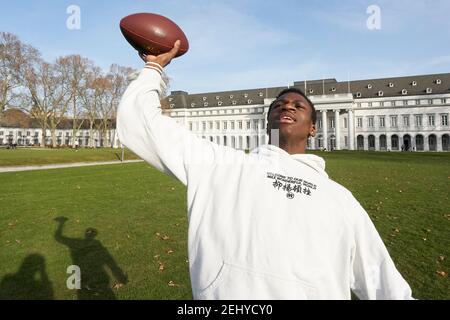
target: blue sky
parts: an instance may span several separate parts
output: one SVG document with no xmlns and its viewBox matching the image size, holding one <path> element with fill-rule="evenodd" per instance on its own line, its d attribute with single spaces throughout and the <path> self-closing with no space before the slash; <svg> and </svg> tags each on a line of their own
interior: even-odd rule
<svg viewBox="0 0 450 320">
<path fill-rule="evenodd" d="M 21 40 L 38 48 L 49 62 L 62 55 L 78 53 L 92 60 L 105 70 L 112 63 L 139 68 L 143 65 L 136 53 L 123 38 L 118 27 L 120 19 L 129 14 L 139 12 L 151 12 L 165 15 L 177 23 L 185 32 L 190 42 L 190 51 L 185 55 L 173 61 L 167 71 L 171 79 L 171 90 L 184 90 L 191 93 L 278 86 L 306 79 L 335 78 L 340 81 L 396 76 L 450 72 L 450 18 L 450 0 L 383 0 L 377 1 L 355 0 L 278 1 L 236 0 L 223 1 L 175 0 L 88 0 L 23 0 L 11 1 L 1 0 L 0 30 L 16 34 Z M 70 30 L 66 28 L 66 21 L 69 16 L 65 11 L 69 5 L 78 5 L 81 10 L 81 30 Z M 370 15 L 366 12 L 369 5 L 377 5 L 381 10 L 381 30 L 369 30 L 365 24 Z"/>
</svg>

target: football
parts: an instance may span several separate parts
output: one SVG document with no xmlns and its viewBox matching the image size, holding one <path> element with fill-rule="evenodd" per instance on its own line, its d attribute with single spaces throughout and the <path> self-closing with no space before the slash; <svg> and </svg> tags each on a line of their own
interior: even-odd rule
<svg viewBox="0 0 450 320">
<path fill-rule="evenodd" d="M 186 53 L 190 47 L 186 36 L 179 26 L 169 19 L 161 15 L 150 13 L 138 13 L 124 17 L 120 22 L 120 28 L 123 35 L 128 42 L 138 51 L 146 54 L 157 55 L 171 51 L 176 40 L 180 40 L 180 48 L 176 56 L 176 58 Z"/>
</svg>

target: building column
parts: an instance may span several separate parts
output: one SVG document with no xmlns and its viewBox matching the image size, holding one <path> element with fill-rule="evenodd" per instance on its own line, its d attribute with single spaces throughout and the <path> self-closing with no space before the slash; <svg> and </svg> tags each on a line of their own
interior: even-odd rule
<svg viewBox="0 0 450 320">
<path fill-rule="evenodd" d="M 315 150 L 316 146 L 315 145 L 315 137 L 310 137 L 311 145 L 310 143 L 311 150 Z"/>
<path fill-rule="evenodd" d="M 340 127 L 340 110 L 335 110 L 335 132 L 336 146 L 336 150 L 341 150 L 341 146 Z"/>
<path fill-rule="evenodd" d="M 380 151 L 380 136 L 378 135 L 373 134 L 373 135 L 375 138 L 375 151 Z"/>
<path fill-rule="evenodd" d="M 391 139 L 391 135 L 388 135 L 387 133 L 385 134 L 386 138 L 386 151 L 392 151 L 391 148 L 392 150 Z"/>
<path fill-rule="evenodd" d="M 437 152 L 441 152 L 443 151 L 442 146 L 442 135 L 438 136 L 440 135 L 436 134 L 436 140 L 437 138 L 436 145 L 436 150 Z"/>
<path fill-rule="evenodd" d="M 354 114 L 353 110 L 349 109 L 348 110 L 348 122 L 349 146 L 349 150 L 355 150 L 355 146 L 354 127 Z"/>
<path fill-rule="evenodd" d="M 422 151 L 430 151 L 429 144 L 429 135 L 425 135 L 424 133 L 423 137 L 424 135 L 424 150 Z"/>
<path fill-rule="evenodd" d="M 322 128 L 323 144 L 323 148 L 326 148 L 328 151 L 328 134 L 327 115 L 327 110 L 321 110 L 322 118 Z"/>
</svg>

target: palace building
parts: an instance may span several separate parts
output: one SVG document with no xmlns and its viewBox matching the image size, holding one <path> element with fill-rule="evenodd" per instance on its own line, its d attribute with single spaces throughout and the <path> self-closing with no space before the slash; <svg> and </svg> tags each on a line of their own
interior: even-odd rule
<svg viewBox="0 0 450 320">
<path fill-rule="evenodd" d="M 308 140 L 308 149 L 396 151 L 449 151 L 450 78 L 450 73 L 340 82 L 335 79 L 325 79 L 310 81 L 295 82 L 293 86 L 305 92 L 314 104 L 317 111 L 317 136 Z M 222 92 L 192 94 L 182 91 L 174 91 L 165 99 L 168 107 L 165 112 L 198 136 L 220 144 L 239 149 L 252 149 L 269 141 L 266 132 L 266 119 L 269 106 L 277 94 L 287 87 L 276 87 Z"/>
<path fill-rule="evenodd" d="M 310 81 L 295 82 L 293 86 L 304 91 L 315 105 L 317 112 L 317 136 L 308 140 L 308 149 L 347 150 L 401 151 L 450 151 L 450 133 L 449 119 L 450 109 L 450 73 L 438 74 L 364 80 L 339 82 L 335 79 L 325 79 Z M 164 112 L 198 136 L 216 143 L 243 150 L 249 150 L 268 142 L 266 131 L 267 112 L 270 104 L 278 93 L 287 87 L 266 88 L 209 93 L 189 94 L 183 91 L 174 91 L 164 100 L 167 107 Z M 5 121 L 6 117 L 0 122 L 0 145 L 16 143 L 20 146 L 40 145 L 41 130 L 36 122 L 22 115 L 15 115 L 12 121 Z M 81 146 L 90 146 L 95 147 L 106 146 L 119 147 L 120 142 L 115 131 L 115 120 L 108 131 L 108 142 L 104 142 L 99 130 L 89 130 L 86 121 L 75 136 Z M 70 145 L 72 140 L 72 126 L 69 120 L 58 127 L 56 137 L 58 146 Z M 46 133 L 47 145 L 52 144 L 50 131 Z M 6 113 L 19 112 L 11 109 Z"/>
</svg>

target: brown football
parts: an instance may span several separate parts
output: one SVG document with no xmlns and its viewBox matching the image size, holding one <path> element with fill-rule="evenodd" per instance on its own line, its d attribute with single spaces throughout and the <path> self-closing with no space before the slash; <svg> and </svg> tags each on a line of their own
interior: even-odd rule
<svg viewBox="0 0 450 320">
<path fill-rule="evenodd" d="M 124 17 L 120 22 L 120 29 L 125 38 L 137 51 L 153 55 L 158 55 L 170 51 L 176 40 L 181 40 L 180 48 L 176 56 L 176 58 L 186 53 L 190 47 L 186 36 L 179 26 L 169 19 L 161 15 L 150 13 L 138 13 Z"/>
</svg>

